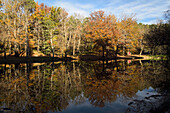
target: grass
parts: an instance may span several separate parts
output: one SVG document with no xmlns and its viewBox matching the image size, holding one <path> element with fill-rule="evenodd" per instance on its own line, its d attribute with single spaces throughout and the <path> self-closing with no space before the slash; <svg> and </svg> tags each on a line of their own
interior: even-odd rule
<svg viewBox="0 0 170 113">
<path fill-rule="evenodd" d="M 152 60 L 167 60 L 168 58 L 168 56 L 166 55 L 149 55 L 149 58 L 150 56 Z"/>
<path fill-rule="evenodd" d="M 167 55 L 148 55 L 151 57 L 167 57 Z"/>
</svg>

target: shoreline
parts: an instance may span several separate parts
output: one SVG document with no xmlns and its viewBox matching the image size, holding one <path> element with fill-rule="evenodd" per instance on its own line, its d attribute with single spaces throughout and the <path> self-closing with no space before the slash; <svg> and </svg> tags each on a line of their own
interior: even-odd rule
<svg viewBox="0 0 170 113">
<path fill-rule="evenodd" d="M 167 60 L 163 57 L 152 57 L 145 55 L 140 55 L 142 56 L 138 55 L 124 56 L 110 57 L 106 57 L 91 55 L 82 55 L 84 56 L 72 57 L 61 57 L 63 58 L 57 57 L 10 57 L 12 56 L 8 57 L 7 55 L 6 59 L 2 57 L 0 57 L 0 64 L 9 64 L 26 63 L 37 63 L 50 62 L 67 61 L 77 60 L 80 61 L 92 61 L 107 60 L 107 61 L 114 60 Z"/>
</svg>

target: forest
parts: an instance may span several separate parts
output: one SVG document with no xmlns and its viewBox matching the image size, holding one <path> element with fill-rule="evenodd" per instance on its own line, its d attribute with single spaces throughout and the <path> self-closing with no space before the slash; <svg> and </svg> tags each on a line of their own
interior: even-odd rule
<svg viewBox="0 0 170 113">
<path fill-rule="evenodd" d="M 135 15 L 125 15 L 118 19 L 114 14 L 107 14 L 101 10 L 97 11 L 93 11 L 88 17 L 82 17 L 78 14 L 70 15 L 64 8 L 51 6 L 51 8 L 45 4 L 41 3 L 42 4 L 37 3 L 33 0 L 0 0 L 0 57 L 7 58 L 7 56 L 22 57 L 38 57 L 42 56 L 55 57 L 62 57 L 88 55 L 96 55 L 104 57 L 111 56 L 121 55 L 125 56 L 129 52 L 132 54 L 136 54 L 143 55 L 141 54 L 156 55 L 165 55 L 170 56 L 170 46 L 169 48 L 170 40 L 170 10 L 165 11 L 163 16 L 165 20 L 161 21 L 157 24 L 147 25 L 137 22 Z"/>
</svg>

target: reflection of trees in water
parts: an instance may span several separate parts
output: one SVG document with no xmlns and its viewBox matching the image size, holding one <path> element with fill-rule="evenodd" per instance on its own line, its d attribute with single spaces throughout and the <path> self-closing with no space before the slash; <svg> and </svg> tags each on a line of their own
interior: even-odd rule
<svg viewBox="0 0 170 113">
<path fill-rule="evenodd" d="M 142 91 L 143 89 L 151 87 L 156 88 L 160 86 L 161 86 L 160 89 L 166 89 L 169 87 L 164 87 L 165 85 L 169 85 L 167 81 L 169 81 L 168 76 L 169 78 L 169 70 L 166 61 L 152 61 L 147 63 L 143 62 L 143 64 L 140 60 L 140 62 L 135 62 L 131 64 L 127 65 L 126 62 L 114 62 L 110 64 L 102 66 L 101 65 L 100 63 L 86 64 L 84 65 L 88 65 L 83 67 L 88 67 L 90 71 L 88 73 L 85 69 L 85 73 L 83 75 L 86 77 L 83 79 L 85 82 L 85 96 L 89 98 L 90 101 L 93 105 L 102 107 L 107 102 L 113 102 L 120 96 L 125 98 L 125 99 L 133 97 L 139 90 Z"/>
<path fill-rule="evenodd" d="M 85 79 L 84 77 L 85 89 L 85 94 L 89 99 L 93 105 L 102 107 L 104 106 L 106 102 L 113 102 L 118 98 L 116 97 L 122 96 L 126 98 L 128 98 L 132 97 L 136 94 L 139 89 L 141 89 L 141 90 L 145 88 L 144 83 L 144 81 L 141 75 L 141 72 L 140 67 L 139 67 L 135 65 L 127 66 L 125 62 L 118 62 L 119 67 L 116 67 L 118 63 L 114 62 L 107 65 L 102 66 L 99 64 L 93 65 L 90 67 L 88 67 L 92 70 L 94 67 L 94 70 L 87 73 Z M 116 70 L 119 69 L 119 71 Z M 105 69 L 102 68 L 104 67 Z"/>
<path fill-rule="evenodd" d="M 146 112 L 157 113 L 170 111 L 169 107 L 166 106 L 170 104 L 169 91 L 170 93 L 170 82 L 169 84 L 170 78 L 170 68 L 169 70 L 170 65 L 169 61 L 149 61 L 151 62 L 143 63 L 142 67 L 143 69 L 143 78 L 145 82 L 145 83 L 150 84 L 147 86 L 150 86 L 154 88 L 159 94 L 160 95 L 150 95 L 152 96 L 146 95 L 146 96 L 143 100 L 137 99 L 133 100 L 130 104 L 130 106 L 128 110 L 128 112 L 137 112 L 135 113 L 142 112 Z"/>
<path fill-rule="evenodd" d="M 9 108 L 14 112 L 24 111 L 27 112 L 29 111 L 36 112 L 56 111 L 60 111 L 64 109 L 68 106 L 69 102 L 69 101 L 72 97 L 73 99 L 81 93 L 81 84 L 77 82 L 80 77 L 80 72 L 77 71 L 79 70 L 74 69 L 75 72 L 67 71 L 68 67 L 64 65 L 60 65 L 49 64 L 45 65 L 41 65 L 37 66 L 29 65 L 21 65 L 17 66 L 13 65 L 2 66 L 1 70 L 5 71 L 5 73 L 0 75 L 1 77 L 0 81 L 1 86 L 0 90 L 2 100 L 1 101 L 1 106 L 5 105 L 5 107 Z M 80 100 L 82 101 L 81 97 Z"/>
<path fill-rule="evenodd" d="M 149 85 L 156 89 L 160 91 L 161 92 L 165 92 L 165 89 L 167 93 L 168 92 L 170 91 L 169 87 L 170 83 L 169 84 L 170 76 L 170 63 L 167 59 L 167 61 L 150 61 L 149 63 L 145 63 L 144 72 L 143 70 L 144 76 L 142 77 L 146 80 L 144 81 L 149 81 L 147 82 L 151 84 Z"/>
<path fill-rule="evenodd" d="M 61 64 L 62 63 L 56 64 L 49 64 L 37 65 L 33 64 L 7 65 L 1 65 L 0 68 L 0 86 L 0 106 L 6 105 L 4 106 L 13 110 L 13 112 L 24 111 L 40 112 L 53 111 L 60 111 L 67 108 L 70 102 L 77 104 L 83 103 L 85 101 L 85 97 L 89 99 L 90 103 L 95 106 L 103 107 L 108 102 L 114 102 L 119 97 L 126 99 L 134 97 L 138 90 L 142 90 L 151 86 L 161 91 L 167 90 L 168 81 L 170 80 L 169 73 L 169 62 L 163 61 L 150 62 L 135 62 L 128 64 L 125 62 L 112 62 L 108 63 L 98 62 L 85 62 L 73 63 L 69 62 Z"/>
</svg>

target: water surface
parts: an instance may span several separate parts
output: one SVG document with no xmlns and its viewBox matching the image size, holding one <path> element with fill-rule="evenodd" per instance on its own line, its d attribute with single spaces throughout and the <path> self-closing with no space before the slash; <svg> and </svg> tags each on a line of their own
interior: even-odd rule
<svg viewBox="0 0 170 113">
<path fill-rule="evenodd" d="M 31 113 L 38 112 L 46 112 L 53 113 L 51 112 L 64 113 L 126 113 L 153 112 L 157 112 L 161 109 L 161 112 L 170 112 L 170 108 L 166 106 L 170 101 L 169 93 L 170 89 L 170 72 L 169 74 L 170 68 L 169 61 L 116 61 L 108 62 L 96 61 L 94 62 L 57 62 L 53 63 L 15 64 L 0 64 L 0 112 L 27 112 Z"/>
</svg>

